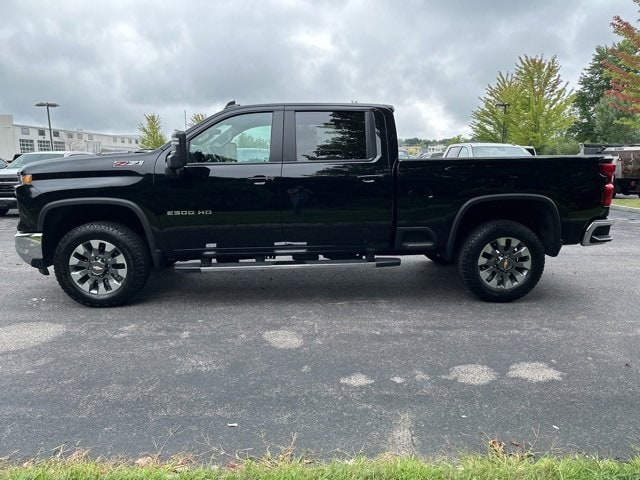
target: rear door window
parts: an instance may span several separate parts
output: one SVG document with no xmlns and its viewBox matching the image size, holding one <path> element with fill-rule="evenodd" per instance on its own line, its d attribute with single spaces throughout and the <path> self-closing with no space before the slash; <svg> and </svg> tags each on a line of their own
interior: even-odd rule
<svg viewBox="0 0 640 480">
<path fill-rule="evenodd" d="M 313 112 L 299 111 L 295 113 L 296 157 L 297 161 L 320 161 L 343 160 L 347 161 L 362 160 L 371 160 L 375 155 L 375 147 L 368 142 L 368 129 L 367 112 L 361 111 L 317 111 Z"/>
</svg>

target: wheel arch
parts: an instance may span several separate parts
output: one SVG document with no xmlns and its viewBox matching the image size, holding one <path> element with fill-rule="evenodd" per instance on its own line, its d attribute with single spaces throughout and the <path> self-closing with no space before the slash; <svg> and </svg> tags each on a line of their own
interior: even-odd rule
<svg viewBox="0 0 640 480">
<path fill-rule="evenodd" d="M 158 248 L 158 243 L 149 220 L 140 206 L 128 200 L 120 199 L 94 197 L 90 198 L 67 199 L 55 201 L 45 205 L 38 218 L 37 230 L 43 233 L 44 242 L 43 247 L 43 254 L 45 265 L 51 265 L 54 252 L 57 244 L 64 235 L 75 227 L 94 221 L 108 221 L 120 223 L 130 228 L 144 240 L 147 246 L 155 268 L 159 268 L 161 264 L 162 253 Z"/>
<path fill-rule="evenodd" d="M 560 216 L 556 204 L 547 196 L 532 194 L 500 194 L 478 197 L 467 201 L 459 210 L 453 222 L 447 242 L 444 256 L 449 260 L 453 259 L 459 247 L 466 236 L 480 224 L 493 220 L 511 220 L 522 224 L 530 228 L 540 239 L 547 255 L 556 256 L 559 252 L 562 245 Z"/>
</svg>

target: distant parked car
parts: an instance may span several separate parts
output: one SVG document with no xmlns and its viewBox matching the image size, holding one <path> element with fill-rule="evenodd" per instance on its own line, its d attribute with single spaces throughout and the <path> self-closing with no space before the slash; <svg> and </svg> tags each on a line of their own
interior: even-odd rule
<svg viewBox="0 0 640 480">
<path fill-rule="evenodd" d="M 532 153 L 524 147 L 519 145 L 495 143 L 460 143 L 450 145 L 443 154 L 444 158 L 458 158 L 481 157 L 527 157 L 532 156 Z"/>
<path fill-rule="evenodd" d="M 25 153 L 17 157 L 8 165 L 5 164 L 5 168 L 0 167 L 0 216 L 4 216 L 11 209 L 17 206 L 15 195 L 15 188 L 19 183 L 18 174 L 21 168 L 28 164 L 36 161 L 53 159 L 76 156 L 95 156 L 94 154 L 86 152 L 72 151 L 56 151 L 54 152 L 37 152 Z"/>
<path fill-rule="evenodd" d="M 407 151 L 403 150 L 399 150 L 398 153 L 398 158 L 401 159 L 409 159 L 410 157 Z"/>
</svg>

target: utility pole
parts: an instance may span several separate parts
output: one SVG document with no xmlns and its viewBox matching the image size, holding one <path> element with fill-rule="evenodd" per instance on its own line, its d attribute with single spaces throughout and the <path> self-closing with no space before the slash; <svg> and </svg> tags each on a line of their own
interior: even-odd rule
<svg viewBox="0 0 640 480">
<path fill-rule="evenodd" d="M 59 107 L 59 104 L 52 102 L 40 102 L 36 104 L 35 105 L 35 106 L 40 107 L 46 107 L 47 113 L 48 123 L 50 138 L 50 147 L 51 151 L 54 151 L 53 145 L 52 132 L 50 116 L 49 108 Z"/>
<path fill-rule="evenodd" d="M 507 103 L 497 103 L 496 105 L 497 107 L 502 108 L 503 112 L 502 119 L 502 128 L 501 139 L 501 143 L 504 143 L 506 138 L 506 115 L 507 109 L 510 105 Z"/>
</svg>

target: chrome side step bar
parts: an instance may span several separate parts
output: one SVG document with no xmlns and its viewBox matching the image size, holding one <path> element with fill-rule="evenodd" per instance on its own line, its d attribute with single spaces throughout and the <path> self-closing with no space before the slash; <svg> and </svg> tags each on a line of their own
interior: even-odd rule
<svg viewBox="0 0 640 480">
<path fill-rule="evenodd" d="M 294 260 L 286 261 L 241 261 L 237 263 L 212 263 L 205 261 L 195 260 L 180 262 L 176 262 L 173 267 L 175 271 L 188 273 L 199 272 L 232 271 L 257 270 L 289 269 L 330 267 L 334 267 L 365 266 L 377 268 L 399 266 L 401 262 L 400 258 L 384 257 L 379 257 L 369 261 L 363 259 L 343 260 L 310 260 L 298 261 Z"/>
</svg>

